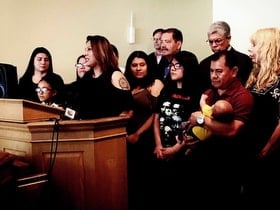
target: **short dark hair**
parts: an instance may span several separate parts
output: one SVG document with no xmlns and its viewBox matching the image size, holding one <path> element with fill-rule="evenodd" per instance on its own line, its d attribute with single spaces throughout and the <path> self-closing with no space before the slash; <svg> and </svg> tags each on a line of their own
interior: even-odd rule
<svg viewBox="0 0 280 210">
<path fill-rule="evenodd" d="M 223 56 L 225 57 L 225 65 L 229 67 L 230 68 L 234 68 L 232 67 L 237 66 L 237 59 L 234 53 L 231 52 L 233 51 L 224 50 L 223 51 L 219 51 L 211 55 L 210 60 L 213 61 L 217 61 L 219 59 Z"/>
<path fill-rule="evenodd" d="M 158 33 L 160 32 L 161 33 L 165 30 L 162 28 L 158 28 L 153 31 L 152 36 L 153 36 Z"/>
<path fill-rule="evenodd" d="M 163 33 L 172 33 L 172 36 L 175 41 L 179 41 L 183 42 L 183 35 L 181 31 L 179 29 L 175 28 L 169 28 L 165 29 Z"/>
<path fill-rule="evenodd" d="M 82 55 L 78 56 L 78 57 L 76 61 L 76 64 L 78 64 L 78 63 L 81 58 L 85 58 L 85 55 Z"/>
</svg>

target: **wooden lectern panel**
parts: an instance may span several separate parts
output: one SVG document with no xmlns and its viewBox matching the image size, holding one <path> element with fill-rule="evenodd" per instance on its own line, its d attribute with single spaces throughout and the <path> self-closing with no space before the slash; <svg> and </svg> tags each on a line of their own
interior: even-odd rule
<svg viewBox="0 0 280 210">
<path fill-rule="evenodd" d="M 22 123 L 38 121 L 45 121 L 51 119 L 60 119 L 61 114 L 65 113 L 63 109 L 48 106 L 38 103 L 27 100 L 19 99 L 8 99 L 0 98 L 0 120 L 3 121 L 18 122 Z"/>
<path fill-rule="evenodd" d="M 54 121 L 48 121 L 21 123 L 9 122 L 0 120 L 0 150 L 12 152 L 14 154 L 21 155 L 30 160 L 35 169 L 40 173 L 46 173 L 52 169 L 48 176 L 51 177 L 52 194 L 64 208 L 58 209 L 77 210 L 128 210 L 127 168 L 126 145 L 126 128 L 128 117 L 110 117 L 90 120 L 59 120 L 57 125 L 59 133 L 58 138 L 53 139 L 53 133 Z"/>
</svg>

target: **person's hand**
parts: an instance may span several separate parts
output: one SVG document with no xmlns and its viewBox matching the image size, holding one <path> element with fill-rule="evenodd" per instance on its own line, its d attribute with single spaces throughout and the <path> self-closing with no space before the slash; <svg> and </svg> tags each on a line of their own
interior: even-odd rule
<svg viewBox="0 0 280 210">
<path fill-rule="evenodd" d="M 187 131 L 184 131 L 182 137 L 183 135 L 183 141 L 184 145 L 188 146 L 192 146 L 195 145 L 200 142 L 199 140 L 190 135 L 188 135 Z"/>
<path fill-rule="evenodd" d="M 161 146 L 156 146 L 153 153 L 154 153 L 157 158 L 159 159 L 163 159 L 163 156 L 162 151 L 163 147 Z"/>
<path fill-rule="evenodd" d="M 204 94 L 202 94 L 200 100 L 200 107 L 204 107 L 202 106 L 206 105 L 206 101 L 208 97 L 208 95 Z"/>
<path fill-rule="evenodd" d="M 138 142 L 139 138 L 139 135 L 137 133 L 133 133 L 133 134 L 127 136 L 126 139 L 129 143 L 134 144 L 137 142 Z"/>
<path fill-rule="evenodd" d="M 192 150 L 191 146 L 190 148 L 187 148 L 184 154 L 187 156 L 187 155 L 191 154 L 193 150 Z"/>
<path fill-rule="evenodd" d="M 170 147 L 163 148 L 161 149 L 162 155 L 162 159 L 168 159 L 173 157 L 178 151 L 177 146 L 176 148 L 176 143 L 174 146 Z"/>
<path fill-rule="evenodd" d="M 122 117 L 126 117 L 131 118 L 133 115 L 133 111 L 131 110 L 127 111 L 125 111 L 121 112 L 119 116 Z"/>
<path fill-rule="evenodd" d="M 65 111 L 65 109 L 61 106 L 55 103 L 53 103 L 49 106 L 62 110 L 60 111 Z"/>
<path fill-rule="evenodd" d="M 194 126 L 197 125 L 197 118 L 202 115 L 202 112 L 201 111 L 197 111 L 192 113 L 191 114 L 187 122 L 185 122 L 186 126 L 186 130 L 188 131 L 190 129 Z"/>
</svg>

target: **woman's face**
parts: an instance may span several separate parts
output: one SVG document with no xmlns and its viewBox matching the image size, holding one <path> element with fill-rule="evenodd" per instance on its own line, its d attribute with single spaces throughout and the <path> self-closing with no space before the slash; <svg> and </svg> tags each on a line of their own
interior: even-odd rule
<svg viewBox="0 0 280 210">
<path fill-rule="evenodd" d="M 89 40 L 86 44 L 85 50 L 85 54 L 86 62 L 85 64 L 91 68 L 92 68 L 97 65 L 97 61 L 93 53 L 92 46 L 91 48 L 91 43 Z"/>
<path fill-rule="evenodd" d="M 86 60 L 86 59 L 82 57 L 82 59 L 81 57 L 76 65 L 77 74 L 79 78 L 82 78 L 84 76 L 85 72 L 86 72 L 90 70 L 90 67 L 86 65 L 85 66 Z"/>
<path fill-rule="evenodd" d="M 132 61 L 131 66 L 130 64 L 131 71 L 134 77 L 140 79 L 146 77 L 148 73 L 147 65 L 146 61 L 142 58 L 135 57 Z"/>
<path fill-rule="evenodd" d="M 38 53 L 34 58 L 34 67 L 35 71 L 45 72 L 48 71 L 50 63 L 49 58 L 45 53 Z"/>
<path fill-rule="evenodd" d="M 170 75 L 172 80 L 181 80 L 183 77 L 184 71 L 184 67 L 175 59 L 173 59 L 170 65 Z"/>
<path fill-rule="evenodd" d="M 46 102 L 50 101 L 52 97 L 56 94 L 56 91 L 52 89 L 51 85 L 47 82 L 43 80 L 39 82 L 37 87 L 36 90 L 38 97 L 41 102 Z"/>
<path fill-rule="evenodd" d="M 259 63 L 259 49 L 256 44 L 257 43 L 251 42 L 250 45 L 249 50 L 248 48 L 249 56 L 251 59 L 253 63 Z"/>
</svg>

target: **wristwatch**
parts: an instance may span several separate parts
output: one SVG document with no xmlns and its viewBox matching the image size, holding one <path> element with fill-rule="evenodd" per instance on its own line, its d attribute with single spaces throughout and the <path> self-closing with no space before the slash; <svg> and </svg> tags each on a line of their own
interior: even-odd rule
<svg viewBox="0 0 280 210">
<path fill-rule="evenodd" d="M 201 115 L 197 117 L 196 121 L 198 125 L 203 126 L 205 121 L 204 116 L 205 115 Z"/>
</svg>

